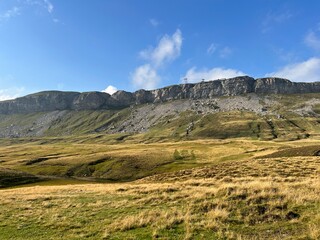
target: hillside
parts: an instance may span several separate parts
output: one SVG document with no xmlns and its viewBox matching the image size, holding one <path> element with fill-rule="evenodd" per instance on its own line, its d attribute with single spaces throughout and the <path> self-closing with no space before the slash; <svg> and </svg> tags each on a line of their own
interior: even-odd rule
<svg viewBox="0 0 320 240">
<path fill-rule="evenodd" d="M 123 134 L 130 135 L 140 133 L 144 134 L 143 140 L 150 139 L 154 141 L 161 139 L 207 138 L 248 137 L 265 140 L 269 139 L 292 140 L 309 137 L 311 135 L 317 135 L 320 127 L 318 117 L 320 106 L 320 94 L 316 93 L 310 94 L 278 94 L 264 95 L 252 93 L 238 96 L 224 96 L 205 99 L 191 99 L 173 100 L 162 103 L 149 103 L 132 106 L 116 110 L 60 110 L 13 114 L 0 114 L 0 137 L 24 137 L 65 136 L 89 134 Z"/>
<path fill-rule="evenodd" d="M 298 140 L 319 140 L 320 124 L 320 93 L 309 93 L 318 91 L 315 83 L 293 83 L 284 79 L 255 79 L 248 77 L 239 77 L 230 79 L 175 86 L 149 91 L 140 90 L 134 93 L 119 91 L 112 95 L 95 92 L 86 93 L 66 92 L 41 92 L 14 100 L 0 102 L 0 111 L 6 104 L 11 112 L 0 114 L 0 135 L 3 155 L 0 156 L 2 172 L 16 171 L 17 183 L 25 183 L 25 177 L 31 181 L 39 181 L 47 177 L 68 178 L 72 177 L 96 180 L 119 181 L 129 181 L 160 173 L 208 165 L 215 163 L 213 155 L 209 157 L 196 148 L 175 148 L 167 147 L 168 151 L 160 150 L 159 143 L 181 142 L 180 146 L 190 141 L 235 140 L 241 138 L 253 141 L 261 141 L 284 142 Z M 118 101 L 117 106 L 109 110 L 104 100 L 106 96 L 112 102 Z M 150 148 L 155 152 L 162 152 L 160 157 L 149 155 Z M 253 155 L 237 150 L 236 157 Z M 110 144 L 117 146 L 112 152 Z M 144 144 L 149 144 L 143 152 Z M 221 158 L 228 157 L 223 154 Z"/>
<path fill-rule="evenodd" d="M 262 139 L 296 139 L 305 138 L 313 134 L 317 134 L 319 128 L 318 117 L 320 102 L 320 83 L 293 83 L 286 79 L 272 78 L 254 79 L 246 76 L 229 79 L 189 84 L 176 85 L 150 91 L 140 90 L 133 93 L 119 91 L 111 95 L 100 92 L 89 92 L 85 93 L 52 91 L 42 92 L 11 100 L 0 102 L 0 137 L 27 137 L 64 136 L 90 134 L 105 134 L 124 133 L 128 134 L 145 133 L 145 139 L 169 138 L 179 139 L 187 137 L 192 138 L 214 138 L 247 137 Z"/>
<path fill-rule="evenodd" d="M 132 93 L 120 91 L 112 95 L 96 92 L 85 93 L 69 92 L 41 92 L 10 101 L 0 102 L 0 219 L 0 235 L 2 239 L 215 239 L 320 239 L 320 190 L 319 186 L 320 166 L 319 156 L 320 150 L 320 92 L 317 88 L 318 84 L 293 83 L 283 79 L 254 79 L 247 77 L 239 78 L 175 86 L 149 91 L 142 90 Z"/>
</svg>

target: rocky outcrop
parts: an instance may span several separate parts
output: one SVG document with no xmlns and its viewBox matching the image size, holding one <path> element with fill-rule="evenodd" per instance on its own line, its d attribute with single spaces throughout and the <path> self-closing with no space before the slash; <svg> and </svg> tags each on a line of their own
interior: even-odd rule
<svg viewBox="0 0 320 240">
<path fill-rule="evenodd" d="M 292 82 L 286 79 L 276 78 L 260 78 L 255 81 L 254 88 L 254 92 L 258 94 L 286 94 L 307 93 L 315 93 L 320 92 L 320 82 L 310 83 L 302 83 Z"/>
<path fill-rule="evenodd" d="M 109 105 L 108 100 L 112 97 L 108 94 L 101 92 L 84 92 L 75 97 L 69 106 L 71 108 L 69 109 L 80 110 L 95 110 L 103 108 L 108 106 Z"/>
<path fill-rule="evenodd" d="M 74 92 L 45 91 L 47 92 L 41 92 L 12 100 L 0 102 L 0 113 L 4 114 L 19 113 L 25 113 L 47 111 L 52 111 L 59 110 L 70 109 L 74 99 L 80 95 L 80 93 Z"/>
<path fill-rule="evenodd" d="M 228 79 L 210 81 L 193 84 L 185 84 L 169 86 L 164 88 L 149 91 L 145 90 L 139 90 L 133 93 L 122 91 L 118 91 L 112 95 L 100 92 L 87 92 L 83 93 L 73 92 L 46 91 L 11 100 L 0 102 L 0 114 L 8 114 L 40 112 L 63 110 L 88 110 L 111 109 L 117 109 L 127 107 L 131 105 L 138 104 L 166 102 L 166 101 L 182 99 L 208 99 L 219 96 L 234 96 L 251 93 L 264 94 L 284 94 L 307 93 L 315 93 L 320 92 L 320 82 L 312 83 L 300 83 L 292 82 L 286 79 L 276 78 L 264 78 L 256 79 L 246 76 L 232 78 Z"/>
<path fill-rule="evenodd" d="M 133 93 L 124 91 L 122 90 L 120 90 L 116 92 L 112 95 L 113 102 L 113 106 L 118 107 L 118 108 L 125 107 L 131 105 L 134 101 L 135 103 L 135 97 Z"/>
</svg>

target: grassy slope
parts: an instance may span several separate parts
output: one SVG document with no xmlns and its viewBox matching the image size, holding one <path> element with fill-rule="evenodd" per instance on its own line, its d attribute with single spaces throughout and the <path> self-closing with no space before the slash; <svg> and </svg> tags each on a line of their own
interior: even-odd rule
<svg viewBox="0 0 320 240">
<path fill-rule="evenodd" d="M 315 98 L 318 99 L 320 94 L 303 94 L 301 95 L 274 95 L 268 97 L 279 103 L 269 108 L 269 115 L 264 116 L 249 112 L 232 111 L 230 112 L 218 112 L 213 114 L 199 115 L 194 112 L 189 111 L 181 113 L 177 116 L 171 115 L 160 119 L 144 136 L 141 140 L 147 142 L 155 142 L 169 139 L 176 140 L 186 139 L 186 130 L 190 123 L 194 121 L 194 128 L 187 138 L 195 139 L 204 138 L 220 138 L 249 137 L 264 140 L 276 139 L 281 140 L 294 140 L 307 137 L 310 135 L 318 134 L 320 130 L 319 120 L 316 116 L 302 117 L 292 112 L 292 110 L 303 107 L 307 101 Z M 97 133 L 106 133 L 106 130 L 112 126 L 120 126 L 126 119 L 130 117 L 132 111 L 140 106 L 136 106 L 133 110 L 129 108 L 118 111 L 66 111 L 46 127 L 39 133 L 45 136 L 61 136 L 78 135 Z M 46 113 L 34 113 L 36 114 L 16 115 L 0 115 L 0 129 L 10 129 L 11 126 L 23 126 L 22 132 L 29 135 L 31 130 L 46 120 Z M 320 106 L 316 105 L 313 107 L 316 113 Z M 276 116 L 281 114 L 281 119 Z M 36 120 L 44 118 L 39 122 Z"/>
<path fill-rule="evenodd" d="M 107 239 L 149 239 L 155 237 L 173 239 L 206 239 L 214 237 L 218 239 L 252 239 L 258 235 L 259 239 L 290 238 L 295 239 L 303 233 L 305 238 L 314 239 L 319 235 L 319 199 L 319 186 L 320 162 L 315 153 L 320 150 L 317 139 L 310 139 L 286 142 L 276 142 L 245 139 L 217 140 L 202 140 L 143 144 L 133 143 L 109 144 L 98 142 L 102 138 L 93 138 L 82 144 L 79 136 L 75 143 L 63 144 L 52 138 L 38 140 L 32 143 L 10 144 L 1 147 L 1 166 L 7 169 L 21 170 L 35 174 L 65 176 L 72 170 L 76 177 L 100 177 L 110 180 L 130 180 L 153 174 L 157 174 L 132 183 L 94 184 L 78 185 L 82 183 L 74 180 L 53 180 L 48 182 L 36 183 L 37 187 L 17 188 L 10 190 L 1 190 L 0 209 L 1 224 L 0 233 L 3 239 L 55 239 L 59 237 L 71 239 L 87 238 L 94 239 L 105 237 Z"/>
<path fill-rule="evenodd" d="M 197 167 L 214 165 L 221 162 L 239 160 L 247 158 L 251 158 L 263 154 L 267 154 L 281 148 L 288 149 L 300 144 L 297 142 L 275 142 L 256 140 L 241 139 L 211 140 L 198 140 L 146 143 L 146 135 L 94 135 L 61 138 L 17 139 L 2 139 L 0 142 L 0 163 L 2 168 L 25 172 L 33 175 L 46 177 L 73 178 L 83 178 L 92 180 L 115 181 L 130 181 L 155 174 L 169 172 Z M 315 145 L 317 141 L 312 139 L 304 141 L 304 145 Z"/>
<path fill-rule="evenodd" d="M 111 239 L 150 239 L 154 238 L 165 239 L 320 239 L 320 187 L 319 183 L 320 163 L 318 157 L 288 157 L 280 150 L 282 156 L 262 158 L 265 153 L 279 151 L 273 148 L 268 150 L 254 149 L 249 141 L 236 142 L 240 148 L 246 144 L 248 152 L 254 152 L 255 158 L 239 160 L 233 157 L 225 159 L 211 166 L 158 175 L 130 183 L 102 184 L 78 184 L 58 186 L 38 186 L 1 190 L 0 207 L 0 234 L 3 239 Z M 220 151 L 229 149 L 229 143 L 221 144 L 207 141 L 207 145 Z M 301 142 L 287 147 L 315 144 L 315 142 Z M 278 143 L 278 149 L 284 148 L 283 143 Z M 195 141 L 192 146 L 198 146 Z M 307 153 L 311 147 L 307 147 Z"/>
<path fill-rule="evenodd" d="M 64 176 L 72 169 L 74 174 L 83 177 L 101 177 L 110 180 L 130 180 L 153 174 L 155 175 L 134 182 L 126 183 L 85 184 L 69 179 L 54 180 L 34 184 L 27 187 L 1 190 L 0 207 L 0 235 L 2 239 L 102 239 L 149 239 L 153 238 L 168 239 L 281 239 L 316 239 L 320 237 L 320 188 L 319 184 L 320 166 L 319 157 L 314 154 L 320 150 L 317 139 L 308 139 L 286 142 L 262 141 L 249 139 L 203 140 L 155 143 L 136 143 L 138 136 L 128 137 L 127 143 L 115 144 L 116 140 L 110 137 L 103 140 L 93 137 L 79 137 L 68 143 L 68 139 L 60 140 L 55 138 L 39 139 L 29 143 L 14 143 L 2 139 L 1 146 L 1 166 L 7 169 L 21 170 L 36 174 Z"/>
<path fill-rule="evenodd" d="M 116 144 L 94 143 L 95 139 L 91 139 L 91 143 L 62 143 L 56 142 L 56 139 L 43 139 L 32 143 L 14 144 L 7 146 L 0 147 L 1 152 L 0 159 L 2 167 L 23 171 L 37 175 L 67 177 L 91 177 L 114 181 L 125 181 L 132 180 L 154 174 L 200 166 L 208 165 L 234 158 L 243 158 L 252 156 L 251 149 L 262 149 L 262 142 L 248 142 L 239 144 L 239 140 L 226 140 L 222 141 L 218 140 L 198 140 L 196 143 L 192 141 L 145 144 L 128 143 Z M 97 141 L 102 141 L 99 137 Z M 228 153 L 224 150 L 228 148 Z"/>
</svg>

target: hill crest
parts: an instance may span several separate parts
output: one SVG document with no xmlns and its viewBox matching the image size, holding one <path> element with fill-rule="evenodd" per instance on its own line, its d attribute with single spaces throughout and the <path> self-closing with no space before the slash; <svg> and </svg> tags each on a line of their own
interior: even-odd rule
<svg viewBox="0 0 320 240">
<path fill-rule="evenodd" d="M 163 88 L 152 90 L 146 90 L 142 89 L 132 93 L 121 90 L 111 95 L 101 92 L 74 92 L 46 91 L 28 95 L 20 98 L 0 102 L 0 114 L 21 114 L 37 112 L 44 112 L 60 110 L 87 110 L 120 109 L 134 105 L 149 103 L 157 103 L 166 102 L 171 100 L 190 99 L 208 99 L 221 96 L 235 96 L 252 93 L 263 94 L 285 94 L 308 93 L 320 93 L 320 82 L 310 83 L 303 83 L 291 82 L 290 80 L 279 78 L 261 78 L 255 79 L 248 76 L 239 76 L 239 77 L 209 81 L 168 86 Z"/>
</svg>

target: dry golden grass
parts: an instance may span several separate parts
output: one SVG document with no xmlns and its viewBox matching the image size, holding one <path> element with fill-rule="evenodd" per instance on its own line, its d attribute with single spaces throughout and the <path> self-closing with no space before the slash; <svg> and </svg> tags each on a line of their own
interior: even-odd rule
<svg viewBox="0 0 320 240">
<path fill-rule="evenodd" d="M 315 146 L 317 141 L 271 143 L 238 139 L 232 140 L 167 143 L 144 145 L 146 144 L 105 145 L 70 145 L 63 149 L 57 145 L 47 145 L 37 148 L 30 145 L 2 147 L 3 153 L 1 157 L 4 166 L 20 168 L 28 160 L 46 155 L 60 157 L 37 164 L 38 170 L 50 163 L 72 165 L 79 153 L 82 163 L 106 156 L 120 157 L 127 156 L 141 156 L 143 164 L 147 164 L 148 156 L 158 152 L 160 156 L 173 156 L 176 149 L 182 153 L 194 151 L 196 159 L 179 160 L 168 168 L 161 169 L 166 172 L 128 183 L 101 184 L 95 183 L 46 186 L 32 186 L 0 190 L 0 239 L 213 239 L 319 239 L 320 229 L 320 158 L 316 156 L 274 157 L 262 157 L 276 151 L 301 146 Z M 193 162 L 197 168 L 177 169 L 174 164 L 188 164 L 188 160 Z"/>
<path fill-rule="evenodd" d="M 249 177 L 242 177 L 215 179 L 217 178 L 202 178 L 163 183 L 92 184 L 65 186 L 30 187 L 2 190 L 0 204 L 0 217 L 5 220 L 1 222 L 0 230 L 6 240 L 15 235 L 19 240 L 24 237 L 18 233 L 21 231 L 26 239 L 55 239 L 59 236 L 63 238 L 76 239 L 80 237 L 92 239 L 147 239 L 151 238 L 168 239 L 206 239 L 210 237 L 220 239 L 294 239 L 300 237 L 315 239 L 319 238 L 320 200 L 320 177 L 301 177 L 294 179 L 288 179 L 284 177 Z M 8 231 L 12 228 L 16 229 L 16 235 Z M 49 238 L 44 232 L 49 231 Z M 36 228 L 38 233 L 33 236 Z"/>
</svg>

